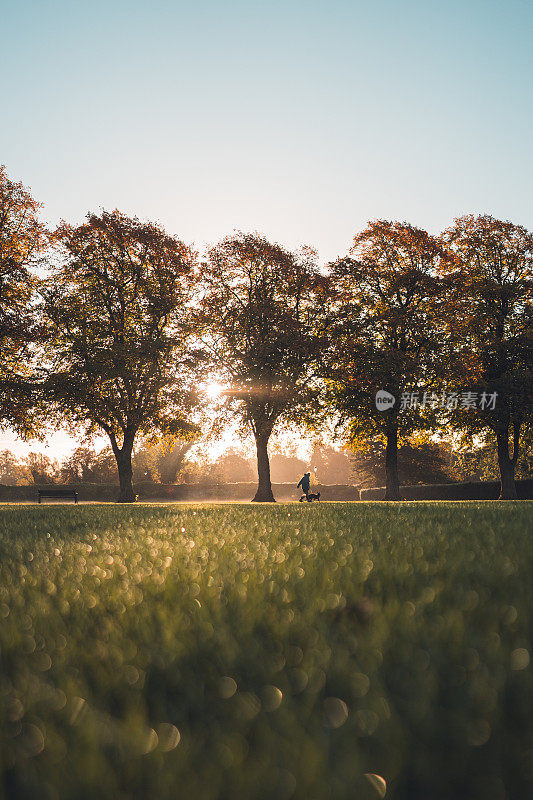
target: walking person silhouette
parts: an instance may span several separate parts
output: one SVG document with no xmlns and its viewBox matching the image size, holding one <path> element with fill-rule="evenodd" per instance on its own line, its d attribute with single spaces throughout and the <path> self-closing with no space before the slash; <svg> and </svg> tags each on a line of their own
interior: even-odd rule
<svg viewBox="0 0 533 800">
<path fill-rule="evenodd" d="M 310 472 L 308 472 L 303 475 L 298 484 L 296 488 L 301 488 L 303 493 L 304 493 L 300 499 L 301 503 L 304 499 L 308 500 L 308 496 L 310 488 Z"/>
</svg>

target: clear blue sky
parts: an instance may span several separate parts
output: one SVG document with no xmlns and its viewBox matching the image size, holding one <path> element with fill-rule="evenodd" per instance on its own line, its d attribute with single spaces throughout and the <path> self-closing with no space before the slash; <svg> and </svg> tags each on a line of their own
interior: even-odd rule
<svg viewBox="0 0 533 800">
<path fill-rule="evenodd" d="M 149 1 L 3 0 L 0 5 L 1 51 L 0 160 L 13 178 L 22 179 L 45 204 L 45 215 L 53 224 L 61 217 L 74 222 L 102 206 L 160 220 L 171 232 L 198 244 L 214 241 L 235 228 L 258 229 L 290 247 L 305 242 L 317 247 L 324 260 L 345 251 L 354 233 L 371 217 L 402 218 L 437 232 L 460 213 L 485 211 L 533 227 L 532 152 L 533 3 L 529 0 L 381 0 L 204 2 Z"/>
<path fill-rule="evenodd" d="M 74 223 L 101 206 L 161 221 L 169 231 L 200 247 L 236 229 L 256 229 L 290 247 L 305 243 L 315 246 L 324 261 L 346 251 L 355 232 L 373 217 L 407 220 L 437 233 L 463 212 L 485 212 L 533 227 L 532 154 L 533 1 L 529 0 L 370 0 L 205 2 L 117 0 L 0 0 L 1 64 L 0 105 L 0 158 L 12 178 L 22 180 L 45 205 L 45 219 L 54 224 L 62 217 Z"/>
</svg>

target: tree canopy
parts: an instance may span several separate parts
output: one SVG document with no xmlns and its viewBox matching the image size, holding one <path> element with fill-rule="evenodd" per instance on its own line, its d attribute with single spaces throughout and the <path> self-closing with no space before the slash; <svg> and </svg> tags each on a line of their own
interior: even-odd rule
<svg viewBox="0 0 533 800">
<path fill-rule="evenodd" d="M 259 481 L 255 501 L 273 501 L 267 446 L 274 427 L 288 421 L 300 422 L 311 417 L 313 412 L 312 401 L 317 396 L 316 360 L 321 347 L 321 309 L 327 281 L 318 271 L 315 252 L 306 247 L 296 255 L 256 234 L 239 233 L 224 240 L 209 251 L 209 258 L 202 270 L 203 296 L 201 306 L 204 345 L 210 354 L 212 366 L 227 386 L 225 393 L 228 408 L 239 416 L 244 426 L 253 433 L 256 444 Z"/>
<path fill-rule="evenodd" d="M 9 425 L 23 435 L 35 434 L 36 430 L 32 412 L 36 410 L 36 399 L 33 383 L 33 344 L 38 337 L 38 323 L 35 312 L 35 300 L 36 278 L 32 270 L 39 261 L 48 242 L 47 230 L 38 220 L 39 204 L 22 184 L 9 180 L 4 166 L 0 165 L 0 426 Z"/>
<path fill-rule="evenodd" d="M 114 211 L 89 214 L 82 225 L 62 224 L 51 234 L 39 220 L 40 205 L 23 185 L 12 181 L 0 166 L 0 428 L 9 427 L 26 438 L 43 434 L 46 421 L 106 434 L 118 468 L 121 501 L 134 500 L 133 478 L 176 480 L 195 436 L 209 423 L 214 433 L 231 420 L 255 437 L 258 474 L 256 501 L 273 501 L 269 455 L 271 436 L 288 426 L 320 432 L 337 423 L 336 433 L 380 474 L 377 464 L 383 453 L 387 500 L 400 498 L 398 458 L 415 463 L 411 445 L 415 442 L 428 465 L 438 436 L 465 456 L 461 474 L 482 457 L 478 476 L 499 467 L 502 498 L 516 498 L 515 475 L 528 473 L 533 419 L 533 235 L 522 226 L 487 215 L 459 217 L 440 237 L 402 221 L 373 220 L 354 238 L 349 254 L 320 269 L 316 252 L 307 246 L 292 252 L 257 233 L 235 233 L 209 249 L 202 263 L 193 250 L 155 224 Z M 79 452 L 69 468 L 71 477 L 96 473 L 92 454 Z M 246 476 L 250 465 L 228 455 L 226 471 Z M 316 449 L 311 461 L 318 472 L 331 473 L 329 460 Z M 337 473 L 345 475 L 349 465 L 344 455 L 332 451 Z M 211 389 L 222 389 L 214 415 L 206 401 Z M 6 461 L 6 476 L 15 474 Z M 217 475 L 226 474 L 220 462 Z"/>
<path fill-rule="evenodd" d="M 523 227 L 485 215 L 477 216 L 469 215 L 458 219 L 445 233 L 445 238 L 455 258 L 449 262 L 445 271 L 449 281 L 447 296 L 448 339 L 452 343 L 447 365 L 452 379 L 470 389 L 495 398 L 495 403 L 487 403 L 473 411 L 457 415 L 449 421 L 474 434 L 489 429 L 495 434 L 502 482 L 502 498 L 516 498 L 514 473 L 519 455 L 520 430 L 533 411 L 533 236 Z"/>
<path fill-rule="evenodd" d="M 122 500 L 133 500 L 131 455 L 136 435 L 164 435 L 185 437 L 194 431 L 189 415 L 196 399 L 189 374 L 194 363 L 188 302 L 194 255 L 181 241 L 169 236 L 158 225 L 143 222 L 120 213 L 103 211 L 100 215 L 89 214 L 85 224 L 75 227 L 63 223 L 56 233 L 59 257 L 42 289 L 44 316 L 48 325 L 50 350 L 46 391 L 57 412 L 65 419 L 104 431 L 109 438 L 118 466 Z"/>
<path fill-rule="evenodd" d="M 431 384 L 439 346 L 438 331 L 442 289 L 437 270 L 448 254 L 440 241 L 423 230 L 405 223 L 377 220 L 356 236 L 350 254 L 331 265 L 331 274 L 334 291 L 332 298 L 336 321 L 330 341 L 325 376 L 330 389 L 331 403 L 348 427 L 349 438 L 353 446 L 367 447 L 377 440 L 386 441 L 386 499 L 399 499 L 397 456 L 398 440 L 426 424 L 417 409 L 400 407 L 402 392 Z M 394 404 L 386 409 L 376 408 L 376 394 L 381 389 L 394 397 Z"/>
</svg>

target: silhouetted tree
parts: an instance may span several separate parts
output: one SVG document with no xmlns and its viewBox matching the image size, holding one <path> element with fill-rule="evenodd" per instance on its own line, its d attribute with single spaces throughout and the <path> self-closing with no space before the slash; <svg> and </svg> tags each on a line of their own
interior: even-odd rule
<svg viewBox="0 0 533 800">
<path fill-rule="evenodd" d="M 385 441 L 386 499 L 399 500 L 398 442 L 414 430 L 427 424 L 416 409 L 401 409 L 400 399 L 403 390 L 429 387 L 433 368 L 438 361 L 439 339 L 437 328 L 442 290 L 437 271 L 447 254 L 441 242 L 423 230 L 404 223 L 379 220 L 370 223 L 366 229 L 355 237 L 350 257 L 340 259 L 331 266 L 331 282 L 334 287 L 333 304 L 337 319 L 327 356 L 326 376 L 332 404 L 348 427 L 350 443 L 354 450 L 373 441 Z M 378 390 L 385 390 L 396 398 L 394 405 L 384 410 L 376 409 L 375 396 Z"/>
<path fill-rule="evenodd" d="M 520 450 L 520 433 L 524 423 L 531 419 L 533 404 L 533 235 L 523 227 L 489 217 L 469 215 L 456 220 L 453 226 L 445 232 L 445 237 L 455 256 L 455 261 L 449 263 L 446 272 L 450 286 L 448 297 L 448 337 L 450 345 L 447 361 L 450 380 L 480 395 L 485 394 L 486 402 L 471 410 L 450 414 L 450 424 L 477 433 L 489 430 L 495 434 L 501 483 L 500 499 L 517 499 L 514 477 Z"/>
<path fill-rule="evenodd" d="M 225 393 L 228 407 L 254 435 L 257 453 L 258 487 L 254 501 L 274 501 L 271 485 L 268 443 L 274 428 L 290 421 L 302 421 L 310 416 L 312 402 L 316 395 L 315 364 L 320 347 L 321 303 L 325 281 L 317 270 L 315 253 L 307 248 L 294 254 L 256 234 L 238 234 L 225 240 L 210 250 L 208 262 L 203 266 L 202 279 L 204 290 L 201 319 L 204 331 L 203 342 L 212 359 L 212 365 L 228 388 Z"/>
<path fill-rule="evenodd" d="M 43 313 L 48 326 L 51 346 L 46 391 L 60 417 L 75 424 L 85 424 L 90 431 L 100 429 L 108 435 L 117 464 L 120 486 L 120 501 L 130 502 L 135 499 L 132 481 L 132 453 L 137 433 L 146 436 L 160 434 L 187 437 L 193 430 L 189 417 L 195 398 L 189 377 L 195 358 L 189 345 L 191 333 L 188 305 L 193 254 L 182 242 L 167 235 L 159 226 L 114 212 L 103 212 L 99 215 L 89 214 L 85 224 L 75 228 L 63 222 L 56 235 L 61 254 L 43 288 Z"/>
<path fill-rule="evenodd" d="M 31 270 L 38 262 L 48 241 L 47 231 L 37 218 L 40 204 L 36 202 L 22 184 L 13 182 L 8 178 L 4 167 L 0 165 L 0 427 L 7 425 L 13 427 L 23 435 L 37 433 L 31 411 L 36 411 L 37 397 L 32 389 L 34 376 L 32 369 L 32 344 L 39 338 L 34 310 L 34 293 L 37 281 Z"/>
</svg>

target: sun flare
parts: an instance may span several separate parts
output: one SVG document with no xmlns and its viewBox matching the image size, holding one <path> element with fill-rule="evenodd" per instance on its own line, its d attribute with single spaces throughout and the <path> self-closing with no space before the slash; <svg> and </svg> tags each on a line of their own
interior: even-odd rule
<svg viewBox="0 0 533 800">
<path fill-rule="evenodd" d="M 224 388 L 221 384 L 215 381 L 211 381 L 206 384 L 204 388 L 204 392 L 210 400 L 214 400 L 218 398 L 221 394 Z"/>
</svg>

